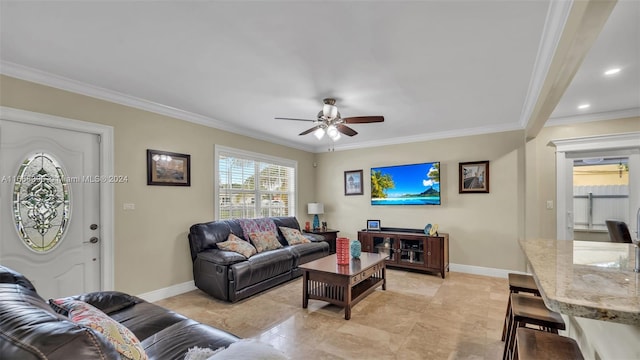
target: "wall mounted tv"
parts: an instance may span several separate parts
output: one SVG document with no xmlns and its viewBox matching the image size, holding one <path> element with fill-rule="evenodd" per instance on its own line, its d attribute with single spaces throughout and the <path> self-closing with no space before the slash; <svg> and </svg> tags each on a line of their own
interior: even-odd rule
<svg viewBox="0 0 640 360">
<path fill-rule="evenodd" d="M 441 205 L 440 178 L 440 162 L 424 163 L 378 167 L 371 168 L 371 205 Z"/>
</svg>

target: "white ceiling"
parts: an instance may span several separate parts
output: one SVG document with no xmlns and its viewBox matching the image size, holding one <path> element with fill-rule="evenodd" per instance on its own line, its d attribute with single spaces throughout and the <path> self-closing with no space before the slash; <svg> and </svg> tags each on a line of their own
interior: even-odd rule
<svg viewBox="0 0 640 360">
<path fill-rule="evenodd" d="M 359 134 L 352 138 L 344 136 L 334 145 L 336 150 L 524 128 L 529 120 L 526 105 L 537 97 L 535 69 L 547 61 L 542 50 L 546 41 L 559 35 L 551 22 L 550 1 L 361 1 L 157 2 L 125 1 L 113 2 L 37 1 L 2 1 L 0 11 L 0 71 L 5 74 L 149 110 L 310 151 L 326 151 L 331 144 L 309 135 L 297 136 L 312 123 L 278 120 L 273 117 L 315 118 L 325 97 L 335 97 L 342 116 L 384 115 L 385 123 L 351 125 Z M 558 122 L 640 115 L 640 1 L 619 1 L 551 118 Z M 613 64 L 623 69 L 617 76 L 603 77 L 604 70 Z M 591 102 L 588 110 L 576 110 L 581 102 Z"/>
</svg>

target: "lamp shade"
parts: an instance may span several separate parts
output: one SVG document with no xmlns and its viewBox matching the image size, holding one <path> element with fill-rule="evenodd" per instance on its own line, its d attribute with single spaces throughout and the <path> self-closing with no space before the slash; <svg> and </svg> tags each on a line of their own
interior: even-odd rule
<svg viewBox="0 0 640 360">
<path fill-rule="evenodd" d="M 322 203 L 308 203 L 308 214 L 323 214 L 324 212 L 324 208 Z"/>
</svg>

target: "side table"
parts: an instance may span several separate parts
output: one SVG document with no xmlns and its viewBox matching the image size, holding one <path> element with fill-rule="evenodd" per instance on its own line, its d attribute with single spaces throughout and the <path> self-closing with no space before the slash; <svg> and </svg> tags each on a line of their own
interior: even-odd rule
<svg viewBox="0 0 640 360">
<path fill-rule="evenodd" d="M 323 229 L 319 229 L 315 230 L 302 230 L 306 233 L 309 233 L 316 234 L 324 236 L 325 239 L 328 243 L 330 247 L 330 254 L 335 254 L 336 252 L 336 244 L 337 234 L 340 230 L 329 229 L 321 230 Z"/>
</svg>

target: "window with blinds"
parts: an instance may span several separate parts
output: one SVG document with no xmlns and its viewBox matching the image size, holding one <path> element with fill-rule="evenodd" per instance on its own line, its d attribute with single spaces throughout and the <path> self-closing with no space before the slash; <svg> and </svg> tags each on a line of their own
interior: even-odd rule
<svg viewBox="0 0 640 360">
<path fill-rule="evenodd" d="M 231 148 L 216 146 L 215 159 L 217 172 L 215 177 L 216 219 L 253 218 L 276 216 L 295 216 L 295 190 L 297 162 L 292 160 L 278 158 Z"/>
</svg>

